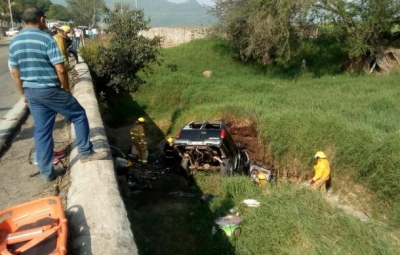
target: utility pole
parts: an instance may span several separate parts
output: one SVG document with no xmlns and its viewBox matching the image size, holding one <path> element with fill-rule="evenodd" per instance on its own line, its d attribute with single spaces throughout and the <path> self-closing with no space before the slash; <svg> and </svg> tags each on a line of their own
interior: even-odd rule
<svg viewBox="0 0 400 255">
<path fill-rule="evenodd" d="M 139 0 L 135 0 L 135 6 L 137 10 L 138 8 L 138 2 L 137 1 Z"/>
<path fill-rule="evenodd" d="M 13 19 L 11 7 L 11 3 L 10 0 L 8 0 L 9 7 L 10 11 L 11 23 L 13 29 Z"/>
</svg>

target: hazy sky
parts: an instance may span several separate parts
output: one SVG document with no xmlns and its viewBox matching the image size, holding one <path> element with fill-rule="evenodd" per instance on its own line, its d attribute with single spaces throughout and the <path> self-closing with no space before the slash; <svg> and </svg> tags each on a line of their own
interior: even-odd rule
<svg viewBox="0 0 400 255">
<path fill-rule="evenodd" d="M 214 0 L 196 0 L 198 3 L 206 5 L 214 5 Z M 188 0 L 168 0 L 166 1 L 177 3 L 181 3 L 186 1 Z"/>
</svg>

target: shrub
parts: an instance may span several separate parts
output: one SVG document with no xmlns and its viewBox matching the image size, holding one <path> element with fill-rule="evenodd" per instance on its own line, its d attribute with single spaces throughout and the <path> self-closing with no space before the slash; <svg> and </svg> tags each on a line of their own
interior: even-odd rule
<svg viewBox="0 0 400 255">
<path fill-rule="evenodd" d="M 141 70 L 145 73 L 151 73 L 152 71 L 148 64 L 155 62 L 159 62 L 160 53 L 159 49 L 161 42 L 161 37 L 155 37 L 151 39 L 146 38 L 140 35 L 140 31 L 149 30 L 149 20 L 144 20 L 144 15 L 142 10 L 130 10 L 125 7 L 124 12 L 120 13 L 116 7 L 113 11 L 106 10 L 106 16 L 104 20 L 109 30 L 113 34 L 109 42 L 101 42 L 97 44 L 88 45 L 89 49 L 83 49 L 83 56 L 97 76 L 104 81 L 117 92 L 124 91 L 135 92 L 144 81 L 136 74 Z"/>
</svg>

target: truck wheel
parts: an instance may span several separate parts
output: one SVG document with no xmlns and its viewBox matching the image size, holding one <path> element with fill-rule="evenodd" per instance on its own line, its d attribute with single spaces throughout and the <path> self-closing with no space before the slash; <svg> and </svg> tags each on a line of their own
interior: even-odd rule
<svg viewBox="0 0 400 255">
<path fill-rule="evenodd" d="M 188 177 L 192 176 L 192 173 L 190 169 L 190 163 L 189 159 L 185 158 L 183 159 L 182 160 L 181 165 L 186 174 L 187 178 Z"/>
<path fill-rule="evenodd" d="M 242 149 L 240 153 L 240 157 L 238 170 L 239 174 L 249 175 L 249 157 L 247 152 L 243 149 Z"/>
<path fill-rule="evenodd" d="M 230 159 L 223 159 L 223 162 L 220 167 L 220 175 L 225 177 L 227 176 L 231 176 L 233 172 L 233 167 L 232 160 Z"/>
</svg>

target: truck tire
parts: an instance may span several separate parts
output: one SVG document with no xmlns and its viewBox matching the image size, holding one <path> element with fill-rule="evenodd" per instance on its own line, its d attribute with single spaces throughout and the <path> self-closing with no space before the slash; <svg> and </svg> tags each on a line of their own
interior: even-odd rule
<svg viewBox="0 0 400 255">
<path fill-rule="evenodd" d="M 181 165 L 181 166 L 184 171 L 186 175 L 186 177 L 188 177 L 192 176 L 192 173 L 190 167 L 190 162 L 188 158 L 184 158 L 183 160 L 182 158 Z"/>
<path fill-rule="evenodd" d="M 231 159 L 222 159 L 223 163 L 220 166 L 220 175 L 224 177 L 228 177 L 232 175 L 233 173 L 233 164 Z"/>
<path fill-rule="evenodd" d="M 240 151 L 240 156 L 238 169 L 238 173 L 243 175 L 247 175 L 251 174 L 249 172 L 249 157 L 247 152 L 244 149 Z"/>
</svg>

